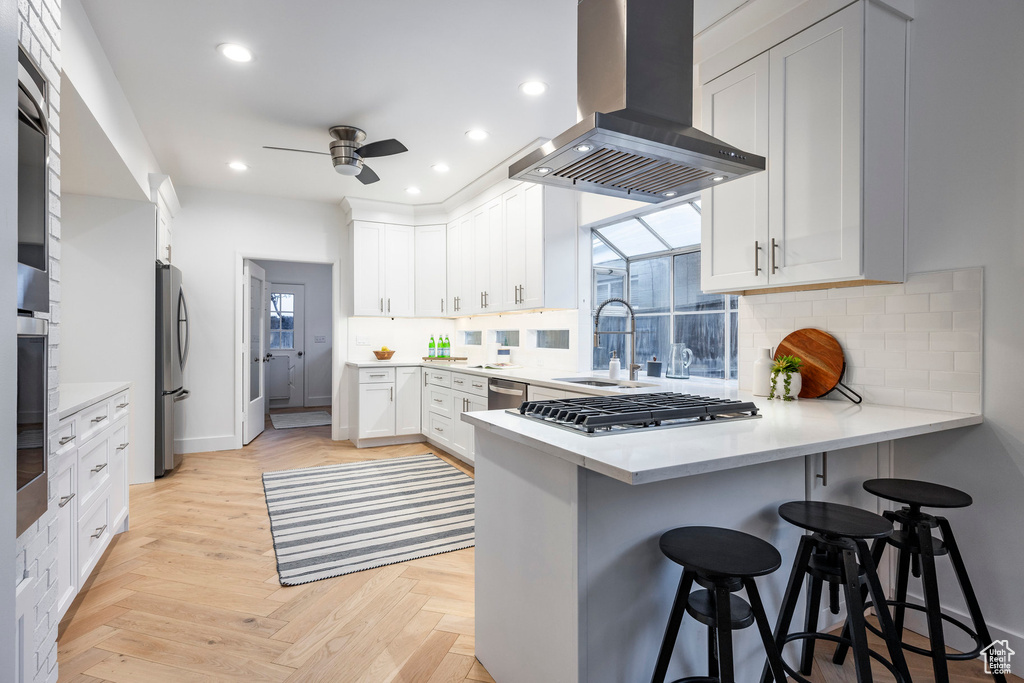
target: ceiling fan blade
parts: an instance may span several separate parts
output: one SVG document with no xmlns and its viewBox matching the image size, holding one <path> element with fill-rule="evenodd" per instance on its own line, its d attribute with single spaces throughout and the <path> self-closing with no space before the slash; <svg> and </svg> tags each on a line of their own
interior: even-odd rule
<svg viewBox="0 0 1024 683">
<path fill-rule="evenodd" d="M 374 183 L 380 180 L 379 176 L 368 166 L 364 164 L 361 172 L 356 177 L 363 185 Z"/>
<path fill-rule="evenodd" d="M 387 156 L 402 153 L 408 151 L 404 144 L 395 139 L 388 139 L 367 144 L 357 149 L 356 152 L 361 158 L 366 158 Z"/>
<path fill-rule="evenodd" d="M 323 152 L 308 150 L 292 148 L 288 148 L 272 146 L 263 146 L 264 149 L 269 149 L 273 150 L 286 151 L 299 152 L 313 154 L 332 156 L 329 152 Z"/>
</svg>

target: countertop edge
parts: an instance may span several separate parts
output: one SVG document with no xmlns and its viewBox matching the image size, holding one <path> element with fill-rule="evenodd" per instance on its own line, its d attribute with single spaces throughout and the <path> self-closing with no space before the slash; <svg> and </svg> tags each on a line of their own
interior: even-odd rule
<svg viewBox="0 0 1024 683">
<path fill-rule="evenodd" d="M 84 408 L 103 400 L 117 393 L 131 388 L 131 381 L 113 382 L 84 382 L 62 383 L 58 386 L 59 400 L 57 414 L 59 419 L 63 419 L 78 412 Z"/>
</svg>

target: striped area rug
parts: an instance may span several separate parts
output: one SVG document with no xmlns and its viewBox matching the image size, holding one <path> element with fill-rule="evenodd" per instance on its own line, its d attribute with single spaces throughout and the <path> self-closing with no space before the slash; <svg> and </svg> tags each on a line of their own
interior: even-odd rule
<svg viewBox="0 0 1024 683">
<path fill-rule="evenodd" d="M 263 480 L 281 585 L 295 585 L 474 546 L 474 483 L 472 478 L 432 454 L 382 460 L 263 473 Z"/>
</svg>

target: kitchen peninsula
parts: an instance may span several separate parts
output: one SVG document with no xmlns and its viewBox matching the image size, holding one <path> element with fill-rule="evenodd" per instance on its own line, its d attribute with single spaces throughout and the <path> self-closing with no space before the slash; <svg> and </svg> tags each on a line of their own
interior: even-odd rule
<svg viewBox="0 0 1024 683">
<path fill-rule="evenodd" d="M 714 525 L 742 530 L 773 543 L 783 555 L 785 568 L 791 561 L 801 532 L 780 522 L 775 509 L 788 500 L 828 500 L 877 510 L 878 501 L 861 490 L 861 481 L 878 476 L 891 476 L 893 440 L 979 424 L 983 416 L 822 400 L 774 402 L 732 390 L 729 397 L 758 404 L 760 418 L 602 436 L 587 436 L 504 411 L 467 413 L 462 418 L 476 427 L 476 653 L 495 680 L 511 683 L 534 681 L 567 682 L 641 681 L 650 677 L 681 570 L 662 556 L 657 540 L 664 531 L 682 525 Z M 669 680 L 705 671 L 705 629 L 685 619 Z M 743 631 L 735 636 L 737 680 L 755 680 L 764 661 L 756 635 Z M 787 577 L 785 569 L 758 580 L 770 619 L 775 619 Z M 711 388 L 695 382 L 692 391 L 716 395 Z"/>
</svg>

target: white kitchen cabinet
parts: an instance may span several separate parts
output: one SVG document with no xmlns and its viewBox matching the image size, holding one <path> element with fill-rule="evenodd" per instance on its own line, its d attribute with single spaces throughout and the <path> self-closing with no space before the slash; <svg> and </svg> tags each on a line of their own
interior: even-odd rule
<svg viewBox="0 0 1024 683">
<path fill-rule="evenodd" d="M 396 225 L 363 221 L 353 221 L 353 290 L 355 315 L 373 316 L 409 317 L 415 315 L 415 258 L 415 233 L 411 226 Z"/>
<path fill-rule="evenodd" d="M 428 372 L 427 368 L 420 368 L 420 377 L 418 381 L 421 395 L 420 406 L 420 412 L 421 434 L 424 436 L 429 436 L 429 417 L 430 413 L 429 406 L 429 395 Z"/>
<path fill-rule="evenodd" d="M 529 385 L 527 392 L 527 401 L 534 401 L 561 400 L 566 397 L 566 391 L 539 386 Z"/>
<path fill-rule="evenodd" d="M 156 223 L 157 245 L 157 261 L 166 264 L 172 263 L 172 247 L 171 218 L 170 211 L 162 197 L 158 196 L 157 200 Z"/>
<path fill-rule="evenodd" d="M 480 292 L 477 286 L 477 273 L 476 265 L 478 257 L 476 250 L 478 241 L 473 214 L 466 214 L 458 219 L 456 223 L 458 250 L 456 258 L 455 267 L 458 271 L 459 284 L 458 297 L 452 310 L 454 315 L 459 316 L 472 315 L 478 313 L 482 310 Z"/>
<path fill-rule="evenodd" d="M 395 385 L 392 381 L 386 383 L 360 384 L 358 390 L 358 439 L 365 439 L 395 436 L 395 418 L 396 414 L 395 399 Z"/>
<path fill-rule="evenodd" d="M 72 453 L 71 457 L 62 460 L 61 465 L 51 482 L 51 486 L 55 491 L 57 502 L 57 529 L 58 543 L 56 565 L 58 615 L 63 615 L 73 600 L 77 592 L 77 558 L 76 554 L 77 518 L 78 505 L 77 496 L 77 459 Z"/>
<path fill-rule="evenodd" d="M 460 299 L 463 295 L 462 279 L 463 271 L 462 267 L 461 236 L 460 220 L 453 220 L 446 225 L 446 256 L 447 286 L 445 310 L 450 317 L 458 314 Z M 427 424 L 423 428 L 427 430 Z"/>
<path fill-rule="evenodd" d="M 545 257 L 554 258 L 556 253 L 545 254 L 544 186 L 526 183 L 504 194 L 502 198 L 505 222 L 505 294 L 506 308 L 510 310 L 532 309 L 543 307 L 545 299 Z M 558 226 L 552 225 L 549 229 L 556 238 Z"/>
<path fill-rule="evenodd" d="M 400 436 L 418 434 L 421 430 L 420 406 L 421 396 L 419 383 L 421 370 L 417 367 L 400 367 L 396 369 L 395 394 L 395 435 Z"/>
<path fill-rule="evenodd" d="M 415 313 L 417 317 L 434 317 L 446 315 L 449 310 L 447 299 L 447 246 L 446 241 L 447 225 L 431 225 L 415 227 Z"/>
<path fill-rule="evenodd" d="M 740 291 L 830 283 L 903 281 L 904 277 L 905 127 L 906 21 L 876 4 L 862 1 L 847 7 L 703 86 L 703 118 L 710 133 L 735 145 L 768 156 L 768 171 L 702 193 L 702 288 L 705 292 Z"/>
<path fill-rule="evenodd" d="M 464 412 L 487 411 L 487 398 L 476 395 L 454 390 L 453 395 L 454 410 L 453 423 L 453 435 L 451 444 L 452 452 L 471 465 L 474 461 L 474 426 L 461 419 Z"/>
</svg>

